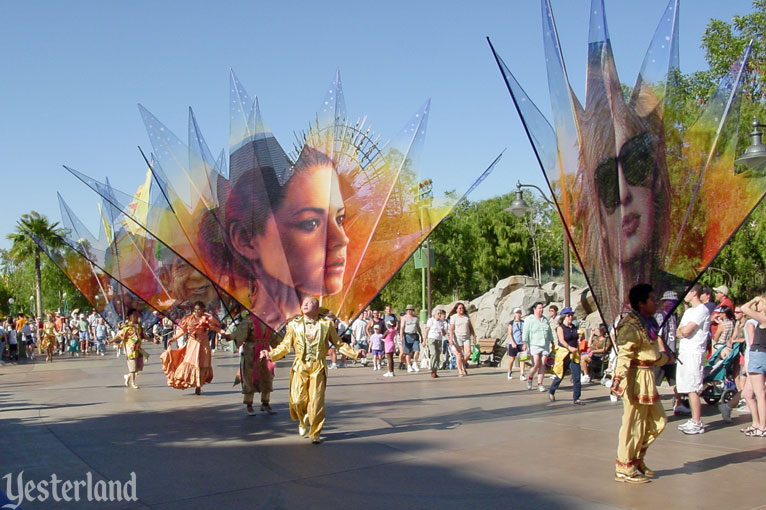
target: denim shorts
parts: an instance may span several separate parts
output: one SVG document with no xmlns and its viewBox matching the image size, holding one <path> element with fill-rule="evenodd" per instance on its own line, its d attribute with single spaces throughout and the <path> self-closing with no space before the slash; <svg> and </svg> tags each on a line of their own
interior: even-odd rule
<svg viewBox="0 0 766 510">
<path fill-rule="evenodd" d="M 403 352 L 406 354 L 411 354 L 420 350 L 419 341 L 419 336 L 416 334 L 411 334 L 405 333 L 404 337 L 403 348 Z"/>
<path fill-rule="evenodd" d="M 750 350 L 749 357 L 747 368 L 747 373 L 762 374 L 766 374 L 766 352 Z"/>
</svg>

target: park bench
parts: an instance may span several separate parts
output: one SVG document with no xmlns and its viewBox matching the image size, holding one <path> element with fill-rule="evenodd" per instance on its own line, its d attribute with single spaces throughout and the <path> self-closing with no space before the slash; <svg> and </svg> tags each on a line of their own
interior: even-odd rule
<svg viewBox="0 0 766 510">
<path fill-rule="evenodd" d="M 479 364 L 482 364 L 481 360 L 483 356 L 489 356 L 488 360 L 483 363 L 486 365 L 493 366 L 497 366 L 504 354 L 503 348 L 500 341 L 494 338 L 480 338 L 476 340 L 480 353 L 479 360 Z"/>
</svg>

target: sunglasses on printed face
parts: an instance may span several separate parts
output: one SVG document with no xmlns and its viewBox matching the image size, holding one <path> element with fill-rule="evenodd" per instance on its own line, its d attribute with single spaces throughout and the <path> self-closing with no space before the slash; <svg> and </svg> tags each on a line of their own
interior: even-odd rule
<svg viewBox="0 0 766 510">
<path fill-rule="evenodd" d="M 653 174 L 656 167 L 653 152 L 653 146 L 649 134 L 645 132 L 630 139 L 623 144 L 617 157 L 608 158 L 597 166 L 594 177 L 598 196 L 607 213 L 612 214 L 620 203 L 619 176 L 618 172 L 621 165 L 626 182 L 632 186 L 644 186 L 649 175 Z"/>
</svg>

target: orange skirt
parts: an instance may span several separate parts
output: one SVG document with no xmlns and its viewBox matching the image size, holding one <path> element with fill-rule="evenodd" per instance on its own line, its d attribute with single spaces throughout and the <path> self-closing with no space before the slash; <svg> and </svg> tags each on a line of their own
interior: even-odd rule
<svg viewBox="0 0 766 510">
<path fill-rule="evenodd" d="M 205 349 L 198 341 L 190 339 L 183 348 L 175 350 L 167 350 L 163 352 L 160 359 L 169 386 L 178 389 L 183 389 L 200 387 L 213 380 L 213 372 L 211 364 L 211 353 L 209 347 Z"/>
</svg>

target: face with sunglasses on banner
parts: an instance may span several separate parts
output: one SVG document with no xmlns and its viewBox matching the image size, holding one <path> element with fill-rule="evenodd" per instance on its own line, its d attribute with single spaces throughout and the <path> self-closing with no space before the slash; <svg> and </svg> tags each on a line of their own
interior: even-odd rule
<svg viewBox="0 0 766 510">
<path fill-rule="evenodd" d="M 607 315 L 615 317 L 626 308 L 628 290 L 638 282 L 656 282 L 664 260 L 668 241 L 669 219 L 669 180 L 665 161 L 660 108 L 647 109 L 645 103 L 635 105 L 625 98 L 610 55 L 606 53 L 590 60 L 586 106 L 583 116 L 579 172 L 583 185 L 578 208 L 578 220 L 584 236 L 583 262 L 588 273 L 595 276 L 597 297 L 600 305 L 608 310 Z"/>
</svg>

